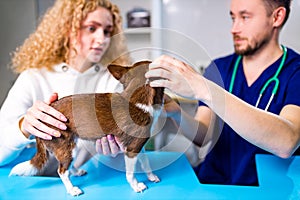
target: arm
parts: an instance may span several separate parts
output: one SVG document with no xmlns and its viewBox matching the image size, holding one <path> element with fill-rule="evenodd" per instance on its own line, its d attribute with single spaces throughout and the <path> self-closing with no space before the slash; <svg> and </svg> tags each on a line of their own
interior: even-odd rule
<svg viewBox="0 0 300 200">
<path fill-rule="evenodd" d="M 180 95 L 184 96 L 188 98 L 200 100 L 206 104 L 215 113 L 237 132 L 242 137 L 251 143 L 265 150 L 284 158 L 291 156 L 300 144 L 300 117 L 300 106 L 288 105 L 283 108 L 279 115 L 277 115 L 261 110 L 250 105 L 236 97 L 214 83 L 204 78 L 204 77 L 197 73 L 189 66 L 184 63 L 167 56 L 162 56 L 155 61 L 155 65 L 152 65 L 150 70 L 146 75 L 147 78 L 152 77 L 159 77 L 164 78 L 151 82 L 152 87 L 166 87 Z M 197 120 L 201 120 L 199 114 Z"/>
<path fill-rule="evenodd" d="M 199 106 L 195 114 L 188 112 L 187 111 L 184 106 L 181 106 L 181 102 L 178 103 L 176 102 L 166 95 L 165 96 L 165 104 L 164 108 L 167 113 L 168 117 L 173 119 L 177 126 L 180 130 L 182 134 L 197 145 L 200 146 L 207 144 L 211 140 L 213 135 L 212 133 L 216 133 L 214 127 L 216 120 L 216 116 L 208 107 L 204 106 Z"/>
<path fill-rule="evenodd" d="M 279 115 L 264 111 L 246 103 L 210 81 L 206 81 L 210 91 L 215 94 L 214 99 L 224 99 L 224 102 L 214 102 L 214 100 L 208 98 L 203 101 L 212 108 L 215 113 L 219 116 L 241 136 L 249 142 L 267 151 L 284 158 L 290 157 L 300 144 L 300 117 L 296 117 L 300 115 L 300 107 L 293 105 L 286 105 L 281 111 Z"/>
<path fill-rule="evenodd" d="M 40 91 L 37 84 L 33 81 L 34 78 L 28 73 L 22 73 L 18 78 L 13 86 L 9 92 L 7 97 L 4 102 L 1 108 L 0 115 L 0 141 L 1 139 L 0 148 L 0 166 L 7 164 L 13 160 L 17 158 L 24 148 L 30 143 L 35 141 L 34 139 L 29 137 L 31 135 L 31 131 L 26 131 L 23 124 L 27 123 L 27 116 L 26 112 L 32 107 L 38 95 L 37 93 Z M 47 105 L 48 107 L 47 103 L 39 103 Z M 42 113 L 41 117 L 45 114 L 46 113 Z M 40 121 L 37 118 L 36 121 Z"/>
<path fill-rule="evenodd" d="M 19 122 L 26 111 L 30 104 L 30 99 L 28 94 L 29 90 L 26 86 L 25 78 L 26 79 L 25 75 L 21 74 L 18 78 L 13 86 L 10 90 L 1 108 L 0 115 L 0 141 L 1 139 L 0 148 L 0 166 L 4 165 L 10 162 L 19 156 L 20 152 L 30 143 L 35 141 L 33 139 L 29 139 L 23 135 L 21 131 Z M 19 97 L 24 96 L 21 98 Z"/>
</svg>

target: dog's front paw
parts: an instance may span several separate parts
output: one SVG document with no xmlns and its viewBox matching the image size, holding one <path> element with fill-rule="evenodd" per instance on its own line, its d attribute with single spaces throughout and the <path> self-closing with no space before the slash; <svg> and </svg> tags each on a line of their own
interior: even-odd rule
<svg viewBox="0 0 300 200">
<path fill-rule="evenodd" d="M 152 173 L 148 173 L 150 174 L 147 174 L 148 179 L 152 182 L 156 182 L 154 183 L 160 182 L 160 181 L 159 177 Z"/>
<path fill-rule="evenodd" d="M 68 193 L 73 196 L 79 196 L 80 194 L 84 194 L 82 193 L 84 192 L 77 187 L 76 186 L 72 187 L 72 188 L 68 190 Z"/>
</svg>

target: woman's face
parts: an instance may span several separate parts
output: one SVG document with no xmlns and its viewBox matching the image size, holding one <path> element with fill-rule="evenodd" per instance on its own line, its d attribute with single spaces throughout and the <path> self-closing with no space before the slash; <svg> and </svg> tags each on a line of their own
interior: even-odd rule
<svg viewBox="0 0 300 200">
<path fill-rule="evenodd" d="M 75 68 L 80 71 L 84 71 L 85 70 L 94 64 L 99 62 L 105 52 L 109 46 L 110 42 L 111 34 L 113 30 L 113 23 L 112 16 L 109 10 L 103 7 L 99 7 L 94 11 L 90 12 L 84 20 L 82 21 L 80 29 L 78 33 L 77 41 L 73 47 L 76 50 L 71 52 L 71 63 L 70 61 L 71 66 Z"/>
</svg>

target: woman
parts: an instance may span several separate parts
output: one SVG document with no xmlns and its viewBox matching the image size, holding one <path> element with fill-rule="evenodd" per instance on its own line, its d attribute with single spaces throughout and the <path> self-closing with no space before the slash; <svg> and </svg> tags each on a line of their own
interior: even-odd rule
<svg viewBox="0 0 300 200">
<path fill-rule="evenodd" d="M 60 113 L 48 105 L 59 97 L 61 97 L 77 93 L 106 92 L 119 92 L 124 88 L 111 76 L 106 67 L 111 62 L 122 64 L 131 64 L 129 58 L 126 54 L 126 47 L 123 42 L 121 34 L 117 35 L 122 32 L 122 27 L 120 13 L 118 7 L 107 0 L 57 0 L 51 8 L 45 14 L 36 30 L 14 53 L 12 61 L 12 67 L 14 71 L 20 74 L 10 91 L 1 109 L 0 116 L 0 125 L 1 129 L 0 136 L 1 141 L 0 148 L 0 166 L 8 163 L 17 158 L 25 147 L 30 143 L 35 141 L 34 137 L 39 137 L 50 140 L 54 137 L 59 137 L 60 133 L 49 127 L 45 124 L 50 124 L 62 130 L 67 129 L 64 123 L 67 119 Z M 107 138 L 103 138 L 103 145 L 107 141 L 115 142 L 111 135 Z M 102 151 L 107 154 L 107 149 L 103 149 L 98 145 L 102 142 L 97 142 L 98 146 L 98 152 Z M 119 149 L 112 149 L 110 153 L 116 153 Z M 116 49 L 114 44 L 119 44 Z"/>
</svg>

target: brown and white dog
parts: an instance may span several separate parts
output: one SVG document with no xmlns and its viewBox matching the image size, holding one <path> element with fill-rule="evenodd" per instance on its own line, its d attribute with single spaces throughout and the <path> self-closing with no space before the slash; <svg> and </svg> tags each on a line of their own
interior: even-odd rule
<svg viewBox="0 0 300 200">
<path fill-rule="evenodd" d="M 69 177 L 71 168 L 70 166 L 73 159 L 72 152 L 76 145 L 77 138 L 88 141 L 94 141 L 108 134 L 116 135 L 125 148 L 124 156 L 125 154 L 126 178 L 133 190 L 137 192 L 143 191 L 146 187 L 143 182 L 138 182 L 134 175 L 135 165 L 138 159 L 138 155 L 150 136 L 150 130 L 154 120 L 158 117 L 160 110 L 162 109 L 164 88 L 154 88 L 150 87 L 144 75 L 147 72 L 150 61 L 141 61 L 130 67 L 126 67 L 115 65 L 108 66 L 108 69 L 112 75 L 124 85 L 124 91 L 121 93 L 101 93 L 73 95 L 62 98 L 50 105 L 65 115 L 68 119 L 66 131 L 60 131 L 62 136 L 51 140 L 44 140 L 40 138 L 36 138 L 37 151 L 34 157 L 30 160 L 16 165 L 11 171 L 10 175 L 20 175 L 29 176 L 38 175 L 41 170 L 46 166 L 49 154 L 53 154 L 59 163 L 57 171 L 66 188 L 67 192 L 74 196 L 82 194 L 81 190 L 72 184 Z M 143 169 L 147 174 L 149 180 L 155 182 L 160 182 L 159 178 L 151 171 L 147 157 L 143 154 L 139 159 Z"/>
</svg>

